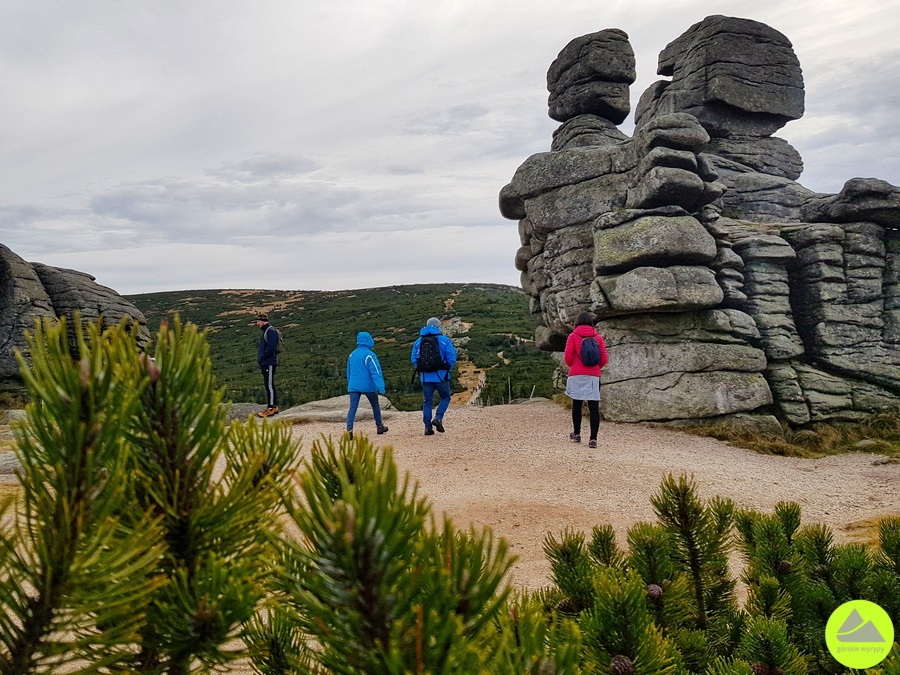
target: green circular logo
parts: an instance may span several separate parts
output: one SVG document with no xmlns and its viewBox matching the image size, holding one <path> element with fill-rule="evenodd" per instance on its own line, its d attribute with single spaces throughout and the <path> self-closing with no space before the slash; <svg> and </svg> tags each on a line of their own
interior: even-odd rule
<svg viewBox="0 0 900 675">
<path fill-rule="evenodd" d="M 858 669 L 866 669 L 875 666 L 887 657 L 893 645 L 894 639 L 894 627 L 889 615 L 880 605 L 864 600 L 853 600 L 840 605 L 831 615 L 826 625 L 825 631 L 826 643 L 830 652 L 838 662 L 849 668 Z"/>
</svg>

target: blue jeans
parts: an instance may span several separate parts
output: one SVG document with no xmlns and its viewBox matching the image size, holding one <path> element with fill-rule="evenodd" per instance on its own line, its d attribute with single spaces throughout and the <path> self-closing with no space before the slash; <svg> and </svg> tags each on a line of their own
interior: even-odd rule
<svg viewBox="0 0 900 675">
<path fill-rule="evenodd" d="M 365 395 L 371 405 L 376 426 L 382 427 L 382 420 L 378 396 L 377 392 L 349 392 L 350 402 L 347 418 L 347 427 L 348 431 L 352 431 L 354 422 L 361 396 Z"/>
<path fill-rule="evenodd" d="M 423 419 L 426 429 L 431 429 L 432 425 L 432 410 L 434 395 L 436 391 L 440 398 L 439 404 L 434 414 L 434 418 L 441 421 L 450 404 L 451 390 L 450 381 L 432 382 L 423 381 L 422 384 L 424 398 L 423 409 Z"/>
</svg>

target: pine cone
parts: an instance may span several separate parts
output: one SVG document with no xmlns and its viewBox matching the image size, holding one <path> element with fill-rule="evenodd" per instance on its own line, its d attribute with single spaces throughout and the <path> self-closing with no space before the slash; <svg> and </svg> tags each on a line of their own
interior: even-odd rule
<svg viewBox="0 0 900 675">
<path fill-rule="evenodd" d="M 577 613 L 577 608 L 575 602 L 569 598 L 565 598 L 558 603 L 556 607 L 557 611 L 568 614 L 573 614 Z"/>
<path fill-rule="evenodd" d="M 770 675 L 769 667 L 765 663 L 761 662 L 756 662 L 750 666 L 751 669 L 754 675 Z"/>
<path fill-rule="evenodd" d="M 611 675 L 631 675 L 634 671 L 633 662 L 627 656 L 621 655 L 615 655 L 610 662 L 610 669 Z"/>
<path fill-rule="evenodd" d="M 784 671 L 778 667 L 774 667 L 769 670 L 769 675 L 785 675 Z"/>
<path fill-rule="evenodd" d="M 646 589 L 647 594 L 650 600 L 654 602 L 658 602 L 663 594 L 663 589 L 660 585 L 654 584 L 649 584 Z"/>
<path fill-rule="evenodd" d="M 780 574 L 784 574 L 791 571 L 793 565 L 789 561 L 783 560 L 777 563 L 777 572 Z"/>
</svg>

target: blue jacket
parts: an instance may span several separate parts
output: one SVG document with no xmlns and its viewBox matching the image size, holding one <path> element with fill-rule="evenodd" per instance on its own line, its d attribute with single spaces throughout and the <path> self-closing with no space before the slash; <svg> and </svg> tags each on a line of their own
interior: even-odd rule
<svg viewBox="0 0 900 675">
<path fill-rule="evenodd" d="M 437 334 L 439 348 L 443 361 L 450 367 L 446 370 L 442 370 L 434 372 L 424 372 L 419 374 L 421 382 L 439 382 L 449 380 L 449 373 L 455 365 L 457 357 L 456 351 L 450 338 L 443 335 L 439 327 L 435 326 L 427 325 L 420 330 L 420 336 L 432 334 Z M 421 340 L 421 336 L 414 343 L 411 354 L 411 359 L 413 366 L 416 366 L 418 358 Z"/>
<path fill-rule="evenodd" d="M 377 356 L 372 350 L 374 346 L 374 340 L 368 332 L 359 332 L 357 336 L 357 348 L 348 356 L 347 368 L 348 392 L 358 392 L 363 393 L 372 392 L 385 393 L 385 384 L 380 364 Z"/>
<path fill-rule="evenodd" d="M 258 363 L 260 367 L 273 366 L 278 366 L 277 348 L 278 342 L 278 336 L 274 328 L 270 323 L 266 323 L 261 329 L 263 333 L 260 339 L 258 349 Z"/>
</svg>

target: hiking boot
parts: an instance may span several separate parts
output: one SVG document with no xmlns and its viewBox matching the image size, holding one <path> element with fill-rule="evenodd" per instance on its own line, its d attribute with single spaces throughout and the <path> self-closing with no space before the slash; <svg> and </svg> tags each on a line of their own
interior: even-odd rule
<svg viewBox="0 0 900 675">
<path fill-rule="evenodd" d="M 349 439 L 352 440 L 354 439 L 354 434 L 352 430 L 348 430 L 347 432 L 349 436 Z"/>
<path fill-rule="evenodd" d="M 580 434 L 576 434 L 573 432 L 574 433 L 570 433 L 569 437 L 571 441 L 578 443 L 580 443 L 581 439 Z"/>
<path fill-rule="evenodd" d="M 424 435 L 434 435 L 434 430 L 430 428 L 426 428 L 424 432 Z"/>
<path fill-rule="evenodd" d="M 276 406 L 272 407 L 268 407 L 264 410 L 256 414 L 260 418 L 266 418 L 277 414 L 280 412 L 279 407 Z"/>
<path fill-rule="evenodd" d="M 434 428 L 437 432 L 442 433 L 445 431 L 441 420 L 439 419 L 435 419 L 433 423 Z"/>
<path fill-rule="evenodd" d="M 597 446 L 597 440 L 592 438 L 592 439 L 589 440 L 589 448 L 596 448 Z"/>
<path fill-rule="evenodd" d="M 382 425 L 377 427 L 377 434 L 379 435 L 387 433 L 390 429 L 386 426 Z"/>
</svg>

